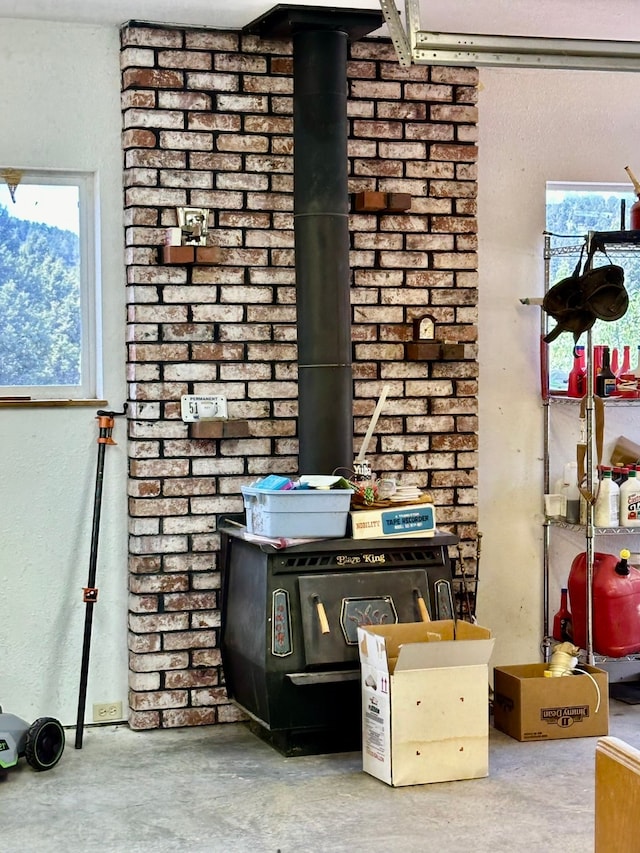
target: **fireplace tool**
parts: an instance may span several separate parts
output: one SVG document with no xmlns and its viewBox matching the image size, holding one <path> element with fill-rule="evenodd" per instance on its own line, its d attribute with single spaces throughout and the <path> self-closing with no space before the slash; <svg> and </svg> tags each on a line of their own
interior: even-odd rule
<svg viewBox="0 0 640 853">
<path fill-rule="evenodd" d="M 82 749 L 84 719 L 90 651 L 93 609 L 98 597 L 98 590 L 95 586 L 103 484 L 105 451 L 107 446 L 116 444 L 112 437 L 115 417 L 126 415 L 128 403 L 125 403 L 121 412 L 99 410 L 96 415 L 99 427 L 97 464 L 89 568 L 87 585 L 83 590 L 83 601 L 86 605 L 84 629 L 84 635 L 79 694 L 76 729 L 75 748 Z"/>
</svg>

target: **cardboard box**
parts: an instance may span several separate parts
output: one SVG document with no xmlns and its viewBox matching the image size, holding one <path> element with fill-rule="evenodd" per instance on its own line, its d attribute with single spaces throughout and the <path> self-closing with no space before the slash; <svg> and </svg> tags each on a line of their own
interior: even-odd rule
<svg viewBox="0 0 640 853">
<path fill-rule="evenodd" d="M 350 513 L 351 525 L 351 535 L 353 539 L 370 538 L 382 538 L 416 536 L 434 536 L 436 528 L 435 511 L 434 505 L 426 502 L 421 503 L 392 506 L 383 509 L 363 510 L 355 510 Z"/>
<path fill-rule="evenodd" d="M 426 623 L 403 623 L 391 625 L 358 627 L 358 636 L 362 684 L 363 744 L 363 770 L 392 786 L 399 786 L 484 777 L 488 775 L 488 664 L 494 642 L 488 629 L 462 621 L 445 620 Z"/>
<path fill-rule="evenodd" d="M 585 664 L 578 667 L 588 673 L 557 677 L 543 677 L 548 663 L 529 664 L 499 667 L 494 668 L 494 726 L 519 741 L 532 741 L 578 737 L 607 735 L 609 714 L 608 675 L 606 671 Z"/>
</svg>

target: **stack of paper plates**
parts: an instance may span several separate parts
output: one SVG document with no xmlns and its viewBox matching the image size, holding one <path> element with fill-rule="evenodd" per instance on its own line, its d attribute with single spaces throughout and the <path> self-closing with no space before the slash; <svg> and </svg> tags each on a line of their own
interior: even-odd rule
<svg viewBox="0 0 640 853">
<path fill-rule="evenodd" d="M 393 502 L 410 502 L 419 499 L 422 495 L 421 490 L 413 486 L 405 486 L 407 487 L 398 486 L 395 492 L 390 499 Z"/>
</svg>

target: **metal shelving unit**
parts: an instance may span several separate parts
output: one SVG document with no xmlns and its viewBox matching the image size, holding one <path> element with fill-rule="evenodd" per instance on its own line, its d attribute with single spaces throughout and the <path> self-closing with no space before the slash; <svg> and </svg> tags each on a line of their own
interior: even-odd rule
<svg viewBox="0 0 640 853">
<path fill-rule="evenodd" d="M 593 590 L 594 540 L 598 536 L 640 535 L 640 529 L 620 528 L 597 528 L 594 524 L 594 507 L 591 503 L 587 508 L 586 525 L 573 525 L 546 518 L 544 523 L 543 592 L 543 653 L 545 662 L 550 659 L 552 640 L 550 626 L 551 621 L 549 587 L 550 579 L 550 556 L 551 534 L 554 527 L 580 533 L 584 536 L 587 568 L 586 585 L 587 591 L 586 614 L 586 646 L 584 650 L 587 663 L 594 665 L 597 658 L 600 662 L 607 659 L 595 654 L 593 646 Z M 592 332 L 590 328 L 585 334 L 585 359 L 587 367 L 584 436 L 586 447 L 586 485 L 589 492 L 593 491 L 594 380 Z M 614 254 L 617 259 L 636 254 L 640 249 L 640 230 L 628 231 L 590 231 L 586 236 L 587 257 L 591 257 L 591 250 L 597 250 Z M 580 400 L 543 393 L 544 419 L 544 492 L 548 493 L 550 489 L 550 451 L 551 409 L 555 406 L 579 406 Z M 582 243 L 570 246 L 551 247 L 551 234 L 545 233 L 544 261 L 545 277 L 545 293 L 550 287 L 550 259 L 557 255 L 579 255 L 582 249 Z M 617 398 L 605 400 L 605 408 L 640 408 L 640 399 L 626 399 Z M 547 334 L 547 315 L 541 311 L 541 337 Z M 625 660 L 639 660 L 640 656 L 630 655 Z"/>
</svg>

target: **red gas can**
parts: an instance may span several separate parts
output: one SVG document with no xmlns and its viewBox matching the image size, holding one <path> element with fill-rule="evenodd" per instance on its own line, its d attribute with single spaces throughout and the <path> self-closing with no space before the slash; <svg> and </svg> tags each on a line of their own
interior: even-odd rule
<svg viewBox="0 0 640 853">
<path fill-rule="evenodd" d="M 595 653 L 611 657 L 620 657 L 640 651 L 640 569 L 627 564 L 628 552 L 622 552 L 622 556 L 596 552 L 594 556 L 593 579 L 593 649 Z M 568 586 L 572 620 L 573 642 L 582 649 L 586 648 L 586 553 L 582 552 L 573 560 L 568 581 Z"/>
</svg>

